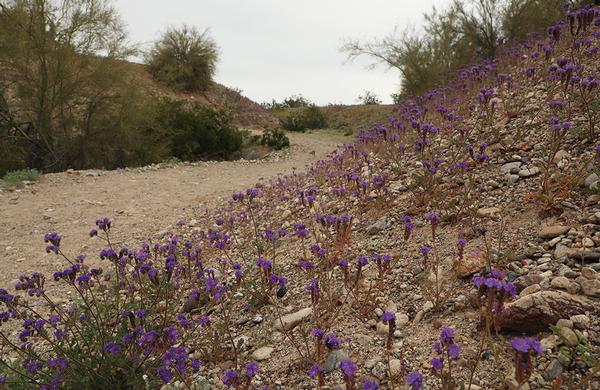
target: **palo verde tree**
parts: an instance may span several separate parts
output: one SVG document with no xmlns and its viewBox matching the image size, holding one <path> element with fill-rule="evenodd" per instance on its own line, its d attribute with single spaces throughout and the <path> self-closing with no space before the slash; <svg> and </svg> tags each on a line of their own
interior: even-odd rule
<svg viewBox="0 0 600 390">
<path fill-rule="evenodd" d="M 131 120 L 145 117 L 137 109 L 142 106 L 134 97 L 136 91 L 124 69 L 125 59 L 134 52 L 127 43 L 123 25 L 108 0 L 0 0 L 0 151 L 10 151 L 10 158 L 0 153 L 0 170 L 16 169 L 23 165 L 48 171 L 72 167 L 79 168 L 92 165 L 111 167 L 125 164 L 132 154 L 144 153 L 140 134 L 133 133 Z M 138 151 L 132 145 L 138 145 Z"/>
<path fill-rule="evenodd" d="M 169 28 L 153 46 L 146 58 L 150 73 L 159 81 L 179 90 L 190 91 L 204 91 L 211 85 L 219 55 L 217 44 L 210 36 L 208 30 L 201 32 L 193 26 L 184 25 L 178 28 Z"/>
<path fill-rule="evenodd" d="M 374 66 L 378 64 L 384 64 L 399 71 L 401 76 L 401 94 L 397 96 L 420 94 L 443 82 L 458 69 L 480 58 L 492 58 L 495 54 L 500 38 L 518 41 L 524 38 L 530 32 L 539 30 L 558 21 L 564 13 L 564 0 L 454 0 L 449 7 L 442 10 L 434 9 L 426 15 L 423 33 L 417 33 L 410 28 L 399 34 L 395 32 L 388 36 L 364 42 L 349 39 L 340 49 L 347 53 L 349 60 L 365 55 L 375 60 Z"/>
</svg>

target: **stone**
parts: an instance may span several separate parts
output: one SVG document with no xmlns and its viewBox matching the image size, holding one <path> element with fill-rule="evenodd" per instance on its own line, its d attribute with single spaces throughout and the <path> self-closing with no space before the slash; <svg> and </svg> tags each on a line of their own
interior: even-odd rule
<svg viewBox="0 0 600 390">
<path fill-rule="evenodd" d="M 599 260 L 600 260 L 600 252 L 585 250 L 584 251 L 578 250 L 573 250 L 568 253 L 568 258 L 573 259 L 579 261 L 595 262 Z"/>
<path fill-rule="evenodd" d="M 560 339 L 557 335 L 553 334 L 551 334 L 540 341 L 543 351 L 546 351 L 554 349 L 558 346 Z"/>
<path fill-rule="evenodd" d="M 588 237 L 586 237 L 582 239 L 582 243 L 583 247 L 588 248 L 593 248 L 595 245 L 594 241 Z"/>
<path fill-rule="evenodd" d="M 513 161 L 515 162 L 510 162 L 502 165 L 500 169 L 502 173 L 506 173 L 505 174 L 514 172 L 514 170 L 518 170 L 522 164 L 520 161 Z"/>
<path fill-rule="evenodd" d="M 426 313 L 433 309 L 434 305 L 435 304 L 431 301 L 426 301 L 423 307 L 423 311 Z"/>
<path fill-rule="evenodd" d="M 340 367 L 340 362 L 349 358 L 346 352 L 342 350 L 334 350 L 329 353 L 323 366 L 323 368 L 326 373 L 330 373 L 334 371 Z"/>
<path fill-rule="evenodd" d="M 387 368 L 385 364 L 381 362 L 377 362 L 373 367 L 371 371 L 374 376 L 380 380 L 384 379 L 387 375 Z"/>
<path fill-rule="evenodd" d="M 539 168 L 535 167 L 524 168 L 526 169 L 521 169 L 518 173 L 519 176 L 523 178 L 526 178 L 534 176 L 539 174 L 540 172 Z"/>
<path fill-rule="evenodd" d="M 505 176 L 506 181 L 510 184 L 514 184 L 518 182 L 520 178 L 518 175 L 510 174 Z"/>
<path fill-rule="evenodd" d="M 585 313 L 587 311 L 593 310 L 593 305 L 590 300 L 584 297 L 573 295 L 566 292 L 553 290 L 543 290 L 518 298 L 517 300 L 506 305 L 506 310 L 501 319 L 501 327 L 504 329 L 517 331 L 521 333 L 536 333 L 548 330 L 548 326 L 556 323 L 559 319 Z"/>
<path fill-rule="evenodd" d="M 564 327 L 560 327 L 559 330 L 560 335 L 566 345 L 573 347 L 577 346 L 579 342 L 578 338 L 576 334 L 572 329 Z"/>
<path fill-rule="evenodd" d="M 548 365 L 543 375 L 547 382 L 548 381 L 552 381 L 556 378 L 562 373 L 563 369 L 563 367 L 559 360 L 555 359 Z"/>
<path fill-rule="evenodd" d="M 404 313 L 396 313 L 396 326 L 399 330 L 400 329 L 406 326 L 409 322 L 409 316 Z"/>
<path fill-rule="evenodd" d="M 564 159 L 568 157 L 569 153 L 566 151 L 562 149 L 555 154 L 555 155 L 552 162 L 557 163 Z"/>
<path fill-rule="evenodd" d="M 376 235 L 378 234 L 387 228 L 387 223 L 385 219 L 381 219 L 367 228 L 367 233 L 370 235 Z"/>
<path fill-rule="evenodd" d="M 537 274 L 529 274 L 517 278 L 514 282 L 515 286 L 517 289 L 517 291 L 521 291 L 528 286 L 535 284 L 541 284 L 543 281 L 543 277 Z"/>
<path fill-rule="evenodd" d="M 556 324 L 557 327 L 563 327 L 572 329 L 573 327 L 573 321 L 569 319 L 559 319 Z"/>
<path fill-rule="evenodd" d="M 495 216 L 501 212 L 502 211 L 500 208 L 494 207 L 488 207 L 486 208 L 481 208 L 477 210 L 477 212 L 478 216 L 483 217 L 487 217 L 491 218 Z"/>
<path fill-rule="evenodd" d="M 534 284 L 529 286 L 528 286 L 521 291 L 520 296 L 524 296 L 537 292 L 541 290 L 541 288 L 539 284 Z"/>
<path fill-rule="evenodd" d="M 571 282 L 569 285 L 568 289 L 567 287 L 567 292 L 571 294 L 579 294 L 581 291 L 581 287 L 579 283 L 575 282 Z"/>
<path fill-rule="evenodd" d="M 391 359 L 389 362 L 389 367 L 390 373 L 392 377 L 396 377 L 400 375 L 402 372 L 402 368 L 401 361 L 398 359 Z"/>
<path fill-rule="evenodd" d="M 589 328 L 591 320 L 590 319 L 587 315 L 583 314 L 578 314 L 580 315 L 571 316 L 570 319 L 575 327 L 583 330 Z"/>
<path fill-rule="evenodd" d="M 548 226 L 543 226 L 539 232 L 538 233 L 539 237 L 543 239 L 551 239 L 556 237 L 567 233 L 570 229 L 569 227 L 561 225 L 546 225 Z"/>
<path fill-rule="evenodd" d="M 573 249 L 570 248 L 563 244 L 560 243 L 556 245 L 554 253 L 554 257 L 558 259 L 563 258 L 565 258 L 569 256 L 569 254 L 573 252 Z"/>
<path fill-rule="evenodd" d="M 276 318 L 274 321 L 274 328 L 279 331 L 288 331 L 294 328 L 304 320 L 308 318 L 312 313 L 312 308 L 305 308 L 296 312 L 285 315 L 280 318 L 282 319 Z"/>
<path fill-rule="evenodd" d="M 389 328 L 388 324 L 382 322 L 378 322 L 376 326 L 376 334 L 382 336 L 387 336 L 389 332 Z"/>
<path fill-rule="evenodd" d="M 566 290 L 570 284 L 570 280 L 567 278 L 563 276 L 559 276 L 553 278 L 550 283 L 551 287 L 558 289 Z"/>
<path fill-rule="evenodd" d="M 600 177 L 595 173 L 593 173 L 586 177 L 585 181 L 584 179 L 584 184 L 587 188 L 592 189 L 592 188 L 596 182 L 600 181 Z"/>
<path fill-rule="evenodd" d="M 251 355 L 252 359 L 256 361 L 263 361 L 269 359 L 271 355 L 275 348 L 266 346 L 256 349 Z"/>
<path fill-rule="evenodd" d="M 600 280 L 596 279 L 597 280 L 586 280 L 580 283 L 583 293 L 588 296 L 599 297 L 600 297 Z"/>
<path fill-rule="evenodd" d="M 467 252 L 462 259 L 458 259 L 453 263 L 452 268 L 458 277 L 462 278 L 467 277 L 479 271 L 486 266 L 487 260 L 484 252 Z"/>
<path fill-rule="evenodd" d="M 583 269 L 582 267 L 581 273 L 584 278 L 591 280 L 598 279 L 599 274 L 598 273 L 598 272 L 588 267 L 584 267 Z"/>
</svg>

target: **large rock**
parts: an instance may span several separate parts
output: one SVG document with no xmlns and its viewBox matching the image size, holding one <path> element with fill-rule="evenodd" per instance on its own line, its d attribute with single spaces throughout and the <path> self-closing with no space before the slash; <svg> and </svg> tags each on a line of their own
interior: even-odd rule
<svg viewBox="0 0 600 390">
<path fill-rule="evenodd" d="M 537 333 L 543 331 L 547 331 L 549 326 L 555 324 L 560 318 L 567 318 L 571 316 L 584 313 L 593 309 L 593 304 L 586 298 L 570 294 L 566 292 L 550 290 L 543 290 L 521 297 L 515 301 L 507 305 L 505 313 L 501 321 L 501 325 L 503 329 L 517 331 L 521 333 Z"/>
<path fill-rule="evenodd" d="M 566 226 L 558 225 L 550 225 L 548 226 L 543 226 L 539 232 L 538 234 L 541 238 L 546 239 L 551 239 L 555 237 L 559 236 L 568 232 L 570 228 Z"/>
<path fill-rule="evenodd" d="M 279 331 L 287 331 L 291 330 L 312 314 L 312 308 L 305 308 L 293 313 L 288 314 L 274 320 L 274 328 Z"/>
</svg>

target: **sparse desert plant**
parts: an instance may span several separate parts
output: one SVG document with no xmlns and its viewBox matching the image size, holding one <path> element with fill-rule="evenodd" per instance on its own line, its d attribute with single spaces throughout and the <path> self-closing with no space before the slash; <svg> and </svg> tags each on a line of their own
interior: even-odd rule
<svg viewBox="0 0 600 390">
<path fill-rule="evenodd" d="M 6 173 L 2 179 L 6 183 L 10 185 L 16 185 L 24 181 L 37 181 L 41 177 L 41 173 L 35 169 L 21 169 L 23 170 L 11 171 Z"/>
</svg>

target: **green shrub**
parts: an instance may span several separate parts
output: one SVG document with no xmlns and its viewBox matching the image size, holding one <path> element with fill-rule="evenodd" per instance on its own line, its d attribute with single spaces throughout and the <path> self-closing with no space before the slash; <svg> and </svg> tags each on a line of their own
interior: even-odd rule
<svg viewBox="0 0 600 390">
<path fill-rule="evenodd" d="M 9 184 L 16 184 L 25 181 L 35 181 L 39 179 L 41 175 L 40 172 L 35 169 L 20 169 L 22 170 L 11 171 L 5 174 L 3 178 L 4 181 Z"/>
<path fill-rule="evenodd" d="M 244 134 L 232 125 L 229 113 L 222 110 L 217 110 L 194 103 L 169 99 L 164 99 L 159 106 L 156 121 L 160 132 L 164 132 L 167 139 L 166 143 L 169 148 L 170 155 L 184 161 L 191 161 L 201 159 L 231 159 L 236 158 L 244 142 Z"/>
<path fill-rule="evenodd" d="M 261 138 L 261 144 L 267 146 L 276 150 L 281 150 L 281 149 L 289 147 L 290 145 L 289 139 L 281 129 L 266 129 L 263 134 Z"/>
<path fill-rule="evenodd" d="M 194 27 L 183 25 L 181 28 L 169 28 L 154 45 L 147 57 L 147 61 L 150 73 L 158 80 L 176 89 L 189 91 L 207 90 L 212 81 L 218 59 L 218 48 L 216 43 L 209 35 L 208 30 L 201 32 Z"/>
<path fill-rule="evenodd" d="M 327 122 L 325 116 L 317 106 L 311 104 L 311 106 L 299 109 L 292 109 L 287 116 L 283 117 L 280 121 L 283 128 L 290 131 L 304 131 L 307 129 L 321 129 L 327 127 Z"/>
</svg>

